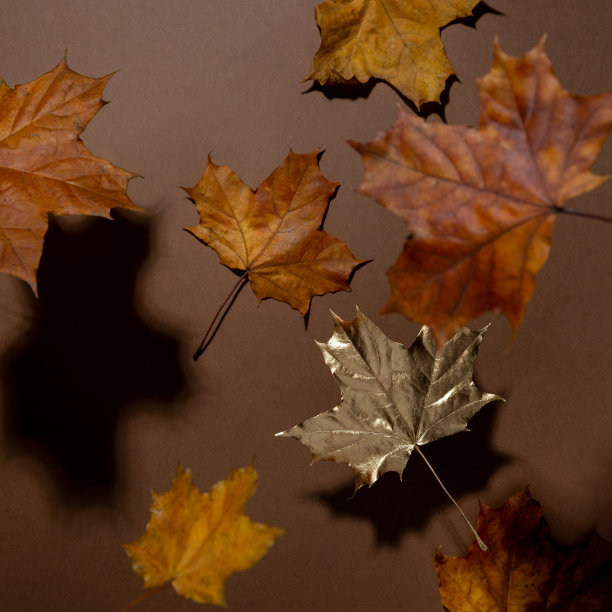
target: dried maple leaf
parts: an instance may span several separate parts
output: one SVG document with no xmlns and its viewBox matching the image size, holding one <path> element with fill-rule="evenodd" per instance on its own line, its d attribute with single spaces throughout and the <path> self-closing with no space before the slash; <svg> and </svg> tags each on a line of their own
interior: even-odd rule
<svg viewBox="0 0 612 612">
<path fill-rule="evenodd" d="M 445 52 L 439 29 L 458 18 L 469 16 L 479 0 L 327 0 L 315 8 L 315 18 L 321 32 L 321 45 L 314 58 L 312 68 L 307 78 L 318 82 L 322 85 L 337 83 L 366 82 L 372 78 L 385 80 L 420 107 L 425 102 L 439 100 L 447 79 L 454 72 Z"/>
<path fill-rule="evenodd" d="M 359 190 L 407 221 L 410 234 L 397 261 L 387 272 L 393 292 L 383 312 L 397 312 L 434 328 L 438 341 L 444 341 L 464 324 L 488 310 L 505 313 L 516 333 L 535 285 L 535 276 L 547 259 L 554 216 L 563 212 L 597 217 L 562 207 L 568 199 L 597 187 L 607 178 L 594 175 L 589 170 L 612 126 L 612 92 L 594 96 L 575 96 L 562 89 L 543 50 L 543 40 L 523 58 L 509 57 L 496 45 L 492 70 L 478 82 L 482 107 L 479 131 L 463 126 L 430 124 L 401 110 L 399 120 L 393 128 L 368 144 L 350 143 L 362 156 L 366 172 Z"/>
<path fill-rule="evenodd" d="M 555 546 L 549 537 L 549 529 L 539 505 L 526 489 L 510 497 L 499 509 L 491 509 L 481 503 L 478 525 L 479 534 L 489 544 L 489 551 L 484 554 L 474 542 L 465 557 L 451 557 L 437 552 L 435 561 L 443 605 L 451 612 L 553 611 L 596 612 L 612 609 L 612 545 L 594 534 L 582 545 L 568 550 Z"/>
<path fill-rule="evenodd" d="M 485 404 L 500 397 L 479 390 L 472 380 L 472 369 L 485 329 L 476 332 L 463 328 L 437 352 L 436 342 L 430 329 L 424 326 L 410 349 L 391 340 L 358 310 L 354 321 L 345 321 L 333 314 L 335 331 L 328 343 L 318 343 L 326 363 L 331 370 L 340 388 L 342 399 L 339 405 L 277 435 L 295 438 L 311 450 L 313 461 L 330 460 L 348 463 L 355 475 L 355 491 L 365 484 L 371 486 L 384 472 L 396 472 L 400 478 L 413 450 L 417 450 L 431 469 L 419 446 L 466 429 L 467 421 Z"/>
<path fill-rule="evenodd" d="M 10 88 L 4 81 L 0 81 L 0 270 L 25 280 L 37 293 L 36 274 L 48 225 L 47 215 L 92 215 L 110 218 L 110 209 L 117 207 L 137 209 L 126 194 L 128 180 L 135 176 L 90 153 L 79 138 L 88 123 L 103 105 L 102 92 L 111 75 L 100 78 L 86 77 L 71 70 L 63 59 L 54 69 L 28 84 Z"/>
<path fill-rule="evenodd" d="M 290 153 L 284 161 L 254 192 L 230 168 L 216 166 L 210 159 L 200 180 L 195 187 L 185 190 L 197 206 L 200 221 L 196 227 L 186 229 L 197 238 L 215 250 L 222 263 L 233 270 L 244 271 L 259 302 L 267 297 L 286 302 L 305 316 L 313 296 L 342 290 L 350 292 L 349 279 L 355 267 L 365 261 L 355 259 L 345 243 L 326 233 L 321 228 L 329 201 L 339 185 L 328 181 L 318 170 L 319 151 L 306 154 Z"/>
<path fill-rule="evenodd" d="M 135 572 L 144 578 L 146 588 L 169 584 L 182 596 L 203 603 L 225 605 L 224 586 L 227 579 L 232 573 L 250 568 L 264 555 L 277 537 L 283 534 L 284 530 L 251 521 L 244 511 L 244 505 L 256 490 L 256 473 L 253 466 L 232 471 L 227 479 L 214 485 L 209 493 L 200 493 L 192 483 L 191 472 L 179 466 L 170 491 L 154 497 L 150 519 L 144 534 L 135 542 L 123 545 L 129 556 Z"/>
</svg>

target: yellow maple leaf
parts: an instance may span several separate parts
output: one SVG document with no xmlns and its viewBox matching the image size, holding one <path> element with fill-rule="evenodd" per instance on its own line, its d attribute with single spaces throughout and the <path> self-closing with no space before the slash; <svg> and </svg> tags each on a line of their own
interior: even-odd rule
<svg viewBox="0 0 612 612">
<path fill-rule="evenodd" d="M 143 578 L 145 588 L 152 588 L 169 582 L 181 596 L 203 603 L 225 605 L 224 586 L 227 579 L 232 573 L 250 568 L 265 554 L 274 541 L 284 530 L 253 522 L 244 512 L 244 506 L 255 491 L 257 475 L 253 466 L 232 471 L 226 479 L 214 485 L 209 493 L 202 493 L 193 485 L 191 471 L 179 466 L 170 490 L 160 495 L 154 494 L 151 515 L 144 534 L 136 541 L 123 545 L 129 556 L 135 572 Z"/>
<path fill-rule="evenodd" d="M 434 328 L 438 342 L 443 343 L 462 327 L 488 310 L 505 314 L 516 333 L 535 287 L 536 276 L 548 257 L 555 218 L 565 213 L 603 220 L 607 218 L 565 207 L 568 200 L 599 187 L 609 177 L 594 175 L 590 169 L 612 128 L 612 92 L 585 96 L 574 95 L 562 87 L 544 50 L 545 37 L 522 58 L 508 55 L 495 43 L 493 64 L 488 74 L 478 81 L 482 109 L 479 129 L 428 122 L 402 110 L 395 126 L 369 143 L 350 143 L 363 157 L 365 176 L 358 190 L 408 222 L 409 234 L 401 254 L 387 273 L 393 292 L 383 312 L 397 312 Z"/>
<path fill-rule="evenodd" d="M 439 101 L 447 79 L 454 72 L 445 52 L 439 29 L 460 17 L 468 17 L 479 0 L 327 0 L 315 8 L 315 18 L 321 32 L 321 45 L 314 58 L 312 69 L 306 80 L 314 80 L 323 85 L 337 83 L 366 82 L 372 78 L 384 80 L 420 106 L 427 101 Z"/>
</svg>

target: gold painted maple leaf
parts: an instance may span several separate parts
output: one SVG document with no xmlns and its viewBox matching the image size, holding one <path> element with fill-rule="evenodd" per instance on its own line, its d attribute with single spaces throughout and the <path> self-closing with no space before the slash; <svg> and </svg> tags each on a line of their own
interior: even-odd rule
<svg viewBox="0 0 612 612">
<path fill-rule="evenodd" d="M 345 321 L 333 314 L 335 331 L 328 343 L 318 343 L 326 363 L 332 372 L 341 390 L 342 400 L 336 408 L 319 414 L 288 430 L 275 435 L 294 438 L 309 448 L 315 461 L 330 460 L 348 463 L 355 475 L 355 491 L 364 485 L 370 486 L 385 472 L 396 472 L 400 477 L 413 451 L 417 451 L 424 458 L 420 446 L 466 429 L 467 421 L 487 403 L 500 398 L 495 395 L 481 392 L 472 381 L 472 370 L 478 347 L 485 331 L 475 332 L 463 327 L 438 353 L 433 333 L 424 326 L 410 349 L 391 340 L 358 309 L 354 321 Z"/>
</svg>

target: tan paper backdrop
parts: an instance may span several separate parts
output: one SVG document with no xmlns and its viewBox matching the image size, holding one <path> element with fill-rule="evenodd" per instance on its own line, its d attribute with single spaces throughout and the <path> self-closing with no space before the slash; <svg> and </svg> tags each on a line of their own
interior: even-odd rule
<svg viewBox="0 0 612 612">
<path fill-rule="evenodd" d="M 419 326 L 397 315 L 378 315 L 390 292 L 385 273 L 401 249 L 406 231 L 404 223 L 355 190 L 362 177 L 362 162 L 345 140 L 368 141 L 395 121 L 400 97 L 381 83 L 366 97 L 329 99 L 303 82 L 319 42 L 312 0 L 3 0 L 0 6 L 0 73 L 9 85 L 28 82 L 54 66 L 66 51 L 71 68 L 95 77 L 117 70 L 104 94 L 109 101 L 83 134 L 90 151 L 142 176 L 130 183 L 129 194 L 149 215 L 116 213 L 116 219 L 52 220 L 43 254 L 38 302 L 23 282 L 0 275 L 0 415 L 0 610 L 12 611 L 115 611 L 139 595 L 142 585 L 119 544 L 139 537 L 148 519 L 152 491 L 167 491 L 178 462 L 191 468 L 196 484 L 204 491 L 235 468 L 254 462 L 261 484 L 247 508 L 251 518 L 288 530 L 258 565 L 229 579 L 226 598 L 231 611 L 441 611 L 433 560 L 436 547 L 450 554 L 464 554 L 472 535 L 417 456 L 412 458 L 401 481 L 392 474 L 350 500 L 352 477 L 348 466 L 324 461 L 309 467 L 309 452 L 295 441 L 272 435 L 337 404 L 340 393 L 313 340 L 327 340 L 333 331 L 329 309 L 350 320 L 357 305 L 393 339 L 410 345 Z M 612 540 L 610 360 L 612 284 L 611 225 L 567 216 L 556 220 L 550 259 L 539 275 L 535 292 L 515 340 L 504 317 L 485 314 L 472 327 L 491 323 L 477 360 L 476 377 L 482 389 L 505 396 L 508 401 L 487 406 L 472 420 L 471 430 L 427 447 L 428 457 L 474 521 L 479 499 L 494 507 L 528 483 L 543 507 L 554 537 L 563 544 L 575 544 L 591 529 Z M 179 188 L 196 184 L 210 152 L 216 163 L 230 166 L 253 188 L 281 162 L 290 149 L 302 153 L 323 147 L 322 172 L 342 185 L 328 213 L 325 229 L 347 242 L 357 257 L 375 260 L 355 273 L 351 292 L 315 297 L 306 329 L 299 314 L 283 303 L 267 301 L 258 306 L 248 286 L 239 296 L 206 354 L 195 364 L 190 357 L 204 330 L 236 279 L 211 251 L 181 229 L 196 223 L 196 210 Z M 609 52 L 612 5 L 609 0 L 489 0 L 501 14 L 486 13 L 473 28 L 454 24 L 442 36 L 460 81 L 451 86 L 447 122 L 477 125 L 479 110 L 475 79 L 488 72 L 495 35 L 506 52 L 522 56 L 547 32 L 547 49 L 562 85 L 574 93 L 589 94 L 612 90 L 612 59 Z M 612 215 L 612 181 L 574 202 L 576 208 Z M 168 590 L 140 604 L 141 612 L 201 609 Z M 612 174 L 612 142 L 607 142 L 593 170 Z"/>
</svg>

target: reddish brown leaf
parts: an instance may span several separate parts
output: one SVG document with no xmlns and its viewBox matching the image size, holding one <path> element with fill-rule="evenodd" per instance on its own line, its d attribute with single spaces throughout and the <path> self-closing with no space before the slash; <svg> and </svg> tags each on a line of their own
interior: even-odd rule
<svg viewBox="0 0 612 612">
<path fill-rule="evenodd" d="M 612 545 L 595 534 L 580 546 L 567 550 L 557 546 L 549 539 L 549 529 L 539 505 L 526 489 L 513 496 L 500 508 L 493 509 L 481 504 L 477 530 L 490 549 L 484 553 L 474 541 L 465 557 L 451 557 L 437 552 L 435 561 L 443 605 L 451 612 L 501 612 L 505 611 L 528 612 L 599 612 L 612 609 Z"/>
<path fill-rule="evenodd" d="M 574 96 L 563 89 L 554 75 L 542 41 L 523 58 L 509 57 L 496 45 L 492 70 L 478 82 L 482 108 L 479 129 L 430 123 L 401 110 L 399 120 L 393 128 L 368 144 L 350 143 L 362 156 L 366 171 L 359 189 L 408 222 L 409 236 L 396 263 L 387 272 L 393 292 L 383 312 L 399 312 L 416 321 L 432 326 L 440 343 L 472 319 L 489 310 L 506 314 L 516 332 L 535 285 L 535 276 L 547 259 L 553 222 L 567 200 L 596 187 L 607 178 L 593 175 L 589 170 L 612 126 L 612 92 L 594 96 Z"/>
<path fill-rule="evenodd" d="M 319 152 L 305 154 L 290 153 L 285 160 L 254 192 L 229 168 L 216 166 L 210 159 L 200 180 L 194 188 L 185 189 L 198 208 L 200 220 L 196 227 L 187 230 L 216 251 L 222 263 L 231 269 L 245 271 L 259 302 L 268 297 L 286 302 L 305 316 L 313 296 L 343 290 L 350 291 L 348 280 L 355 267 L 364 261 L 355 259 L 345 243 L 326 233 L 321 227 L 329 202 L 338 185 L 327 180 L 320 172 L 318 166 Z"/>
<path fill-rule="evenodd" d="M 117 207 L 137 209 L 126 194 L 128 181 L 135 175 L 89 153 L 79 137 L 91 119 L 103 105 L 102 92 L 111 75 L 96 79 L 81 75 L 69 69 L 63 59 L 54 69 L 28 84 L 10 88 L 4 81 L 0 81 L 0 270 L 25 280 L 37 293 L 36 276 L 48 224 L 47 215 L 95 215 L 109 218 L 111 209 Z"/>
</svg>

